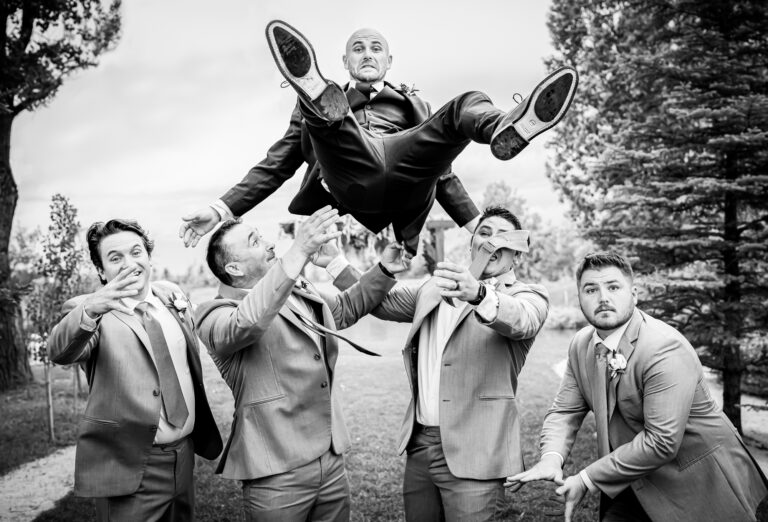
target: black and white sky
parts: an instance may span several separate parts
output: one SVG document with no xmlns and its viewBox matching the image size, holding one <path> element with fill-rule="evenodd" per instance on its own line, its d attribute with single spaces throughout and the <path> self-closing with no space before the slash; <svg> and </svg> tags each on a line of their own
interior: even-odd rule
<svg viewBox="0 0 768 522">
<path fill-rule="evenodd" d="M 465 90 L 484 90 L 502 109 L 512 109 L 514 93 L 527 94 L 546 73 L 543 60 L 554 53 L 546 23 L 549 0 L 388 0 L 384 1 L 234 0 L 124 0 L 122 38 L 115 50 L 104 55 L 99 66 L 71 76 L 49 106 L 18 116 L 13 129 L 11 162 L 20 191 L 15 226 L 46 226 L 51 195 L 58 192 L 68 196 L 78 209 L 82 225 L 115 217 L 133 217 L 149 229 L 156 241 L 155 264 L 179 272 L 203 260 L 204 248 L 185 249 L 177 236 L 181 216 L 218 197 L 264 157 L 266 150 L 285 132 L 296 95 L 291 89 L 280 89 L 282 78 L 274 65 L 264 37 L 264 26 L 272 19 L 282 19 L 300 29 L 313 43 L 323 75 L 342 84 L 348 79 L 341 60 L 347 38 L 357 27 L 375 27 L 388 38 L 394 61 L 387 80 L 414 86 L 435 109 Z M 565 210 L 545 175 L 546 137 L 542 136 L 510 163 L 493 159 L 487 146 L 471 144 L 453 166 L 478 204 L 488 183 L 503 180 L 512 185 L 545 220 L 562 221 Z M 269 237 L 277 236 L 277 223 L 288 218 L 287 207 L 303 176 L 303 167 L 292 180 L 244 217 Z"/>
</svg>

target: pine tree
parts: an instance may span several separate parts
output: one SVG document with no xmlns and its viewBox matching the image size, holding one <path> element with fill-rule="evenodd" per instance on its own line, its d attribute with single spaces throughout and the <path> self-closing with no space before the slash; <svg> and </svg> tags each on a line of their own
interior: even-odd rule
<svg viewBox="0 0 768 522">
<path fill-rule="evenodd" d="M 768 30 L 768 14 L 764 0 L 624 1 L 553 0 L 549 24 L 559 54 L 549 65 L 575 64 L 582 80 L 569 116 L 556 130 L 554 161 L 549 165 L 549 177 L 572 205 L 574 215 L 598 244 L 630 254 L 650 293 L 643 306 L 652 313 L 680 328 L 694 345 L 707 365 L 723 370 L 724 412 L 741 430 L 740 385 L 746 362 L 742 356 L 750 341 L 768 330 L 768 240 Z"/>
</svg>

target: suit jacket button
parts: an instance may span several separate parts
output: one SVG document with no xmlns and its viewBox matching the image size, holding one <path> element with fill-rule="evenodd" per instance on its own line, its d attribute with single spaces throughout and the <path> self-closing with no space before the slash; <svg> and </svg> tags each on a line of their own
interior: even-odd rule
<svg viewBox="0 0 768 522">
<path fill-rule="evenodd" d="M 160 395 L 160 391 L 158 389 L 154 389 L 156 390 L 153 390 L 153 394 L 156 398 L 157 397 Z"/>
<path fill-rule="evenodd" d="M 369 105 L 366 105 L 365 108 L 366 110 L 370 110 L 373 108 Z"/>
<path fill-rule="evenodd" d="M 321 357 L 318 353 L 314 354 L 314 359 L 316 360 L 320 360 L 321 358 Z"/>
<path fill-rule="evenodd" d="M 321 383 L 321 388 L 326 388 L 328 385 L 328 383 L 324 381 L 324 382 Z"/>
</svg>

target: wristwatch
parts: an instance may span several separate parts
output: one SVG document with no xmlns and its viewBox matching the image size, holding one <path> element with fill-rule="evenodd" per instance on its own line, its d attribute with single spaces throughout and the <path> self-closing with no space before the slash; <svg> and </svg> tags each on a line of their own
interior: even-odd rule
<svg viewBox="0 0 768 522">
<path fill-rule="evenodd" d="M 485 299 L 487 291 L 486 287 L 484 284 L 480 283 L 478 293 L 476 298 L 467 302 L 471 305 L 476 306 L 478 305 Z"/>
</svg>

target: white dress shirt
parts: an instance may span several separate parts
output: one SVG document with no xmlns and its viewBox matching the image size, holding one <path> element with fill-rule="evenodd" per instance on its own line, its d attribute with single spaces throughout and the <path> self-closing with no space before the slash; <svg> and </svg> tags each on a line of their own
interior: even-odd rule
<svg viewBox="0 0 768 522">
<path fill-rule="evenodd" d="M 163 332 L 179 382 L 187 409 L 188 415 L 183 427 L 179 428 L 171 425 L 167 421 L 165 409 L 161 407 L 157 433 L 154 440 L 154 444 L 167 444 L 178 440 L 192 433 L 195 420 L 195 397 L 192 378 L 187 358 L 187 343 L 181 328 L 176 319 L 172 316 L 173 312 L 166 307 L 150 290 L 144 301 L 150 304 L 148 311 L 159 323 Z M 128 298 L 124 298 L 125 305 L 133 310 L 141 302 Z M 149 348 L 149 356 L 154 360 L 154 352 Z"/>
</svg>

